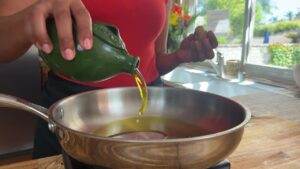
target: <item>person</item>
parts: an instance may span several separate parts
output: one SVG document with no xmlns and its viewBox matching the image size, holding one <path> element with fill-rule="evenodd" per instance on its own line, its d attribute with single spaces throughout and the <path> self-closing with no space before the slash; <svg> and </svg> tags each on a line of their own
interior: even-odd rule
<svg viewBox="0 0 300 169">
<path fill-rule="evenodd" d="M 263 43 L 265 44 L 269 44 L 270 35 L 271 34 L 267 31 L 264 32 L 264 36 Z"/>
<path fill-rule="evenodd" d="M 214 34 L 210 31 L 205 31 L 203 27 L 197 27 L 194 34 L 191 34 L 182 41 L 179 49 L 172 53 L 167 53 L 166 49 L 168 29 L 168 15 L 173 2 L 168 0 L 74 0 L 0 0 L 0 62 L 6 62 L 14 60 L 19 57 L 33 45 L 46 53 L 52 52 L 53 45 L 47 33 L 46 26 L 46 18 L 54 18 L 59 38 L 60 49 L 62 57 L 67 60 L 73 60 L 76 55 L 73 33 L 76 34 L 79 44 L 84 50 L 88 50 L 93 47 L 92 22 L 99 22 L 111 24 L 117 27 L 129 53 L 134 56 L 140 56 L 140 64 L 139 68 L 146 81 L 147 85 L 154 85 L 160 83 L 160 76 L 172 70 L 181 63 L 189 62 L 202 61 L 213 58 L 214 54 L 213 49 L 218 45 Z M 134 83 L 130 76 L 124 75 L 118 75 L 106 80 L 98 82 L 82 82 L 71 80 L 66 77 L 50 72 L 46 83 L 43 89 L 43 95 L 42 104 L 47 107 L 59 99 L 77 93 L 98 88 L 105 88 L 129 86 L 133 86 Z M 54 135 L 49 132 L 46 123 L 38 119 L 37 123 L 36 136 L 34 142 L 34 158 L 43 157 L 60 153 L 60 147 Z M 72 32 L 72 20 L 76 23 L 76 32 Z"/>
</svg>

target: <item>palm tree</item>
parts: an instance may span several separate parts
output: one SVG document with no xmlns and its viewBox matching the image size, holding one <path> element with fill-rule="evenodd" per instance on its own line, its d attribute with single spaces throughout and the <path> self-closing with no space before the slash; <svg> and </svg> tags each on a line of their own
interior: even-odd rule
<svg viewBox="0 0 300 169">
<path fill-rule="evenodd" d="M 286 18 L 287 17 L 289 21 L 293 20 L 294 16 L 294 13 L 291 11 L 290 11 L 286 14 Z"/>
</svg>

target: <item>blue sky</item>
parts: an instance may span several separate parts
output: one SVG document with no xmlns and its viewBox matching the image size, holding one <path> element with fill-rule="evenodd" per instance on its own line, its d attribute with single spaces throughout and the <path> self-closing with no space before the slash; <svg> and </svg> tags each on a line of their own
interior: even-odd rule
<svg viewBox="0 0 300 169">
<path fill-rule="evenodd" d="M 286 14 L 289 11 L 293 11 L 291 12 L 298 13 L 296 12 L 300 11 L 300 0 L 273 0 L 271 1 L 272 5 L 276 7 L 272 12 L 273 14 L 272 16 L 275 16 L 279 18 L 284 18 Z M 269 19 L 271 16 L 268 16 Z"/>
</svg>

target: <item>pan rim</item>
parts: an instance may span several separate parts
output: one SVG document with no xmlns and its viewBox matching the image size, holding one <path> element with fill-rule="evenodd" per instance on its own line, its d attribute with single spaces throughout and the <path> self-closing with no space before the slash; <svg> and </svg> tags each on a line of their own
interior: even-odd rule
<svg viewBox="0 0 300 169">
<path fill-rule="evenodd" d="M 207 92 L 200 91 L 189 89 L 182 88 L 164 87 L 148 87 L 148 89 L 159 89 L 182 90 L 186 90 L 200 93 L 201 94 L 208 95 L 220 98 L 225 99 L 235 104 L 240 107 L 244 111 L 244 115 L 245 117 L 242 122 L 235 126 L 229 129 L 219 132 L 211 134 L 200 136 L 184 138 L 159 139 L 143 140 L 128 139 L 114 138 L 99 136 L 72 129 L 58 122 L 53 117 L 53 113 L 57 108 L 57 106 L 61 104 L 65 101 L 81 95 L 91 94 L 92 93 L 96 93 L 109 90 L 114 90 L 127 89 L 129 90 L 136 89 L 136 87 L 117 87 L 119 88 L 102 89 L 98 89 L 80 93 L 66 97 L 60 100 L 59 100 L 52 105 L 50 107 L 48 113 L 49 111 L 49 123 L 53 123 L 57 127 L 64 130 L 70 131 L 75 134 L 79 135 L 86 138 L 99 140 L 100 141 L 120 142 L 127 143 L 150 143 L 148 144 L 155 143 L 182 143 L 186 142 L 206 140 L 215 138 L 231 134 L 240 131 L 238 130 L 243 130 L 246 124 L 248 124 L 251 118 L 251 113 L 248 107 L 242 104 L 237 102 L 233 99 L 224 97 L 219 95 Z"/>
</svg>

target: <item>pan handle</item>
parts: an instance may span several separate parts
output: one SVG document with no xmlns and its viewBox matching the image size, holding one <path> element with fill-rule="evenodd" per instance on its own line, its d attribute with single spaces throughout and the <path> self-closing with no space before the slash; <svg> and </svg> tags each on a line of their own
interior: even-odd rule
<svg viewBox="0 0 300 169">
<path fill-rule="evenodd" d="M 49 118 L 47 114 L 48 111 L 49 110 L 43 107 L 32 103 L 20 98 L 8 95 L 2 94 L 0 94 L 0 107 L 14 108 L 27 111 L 42 118 L 43 119 L 48 122 Z"/>
</svg>

